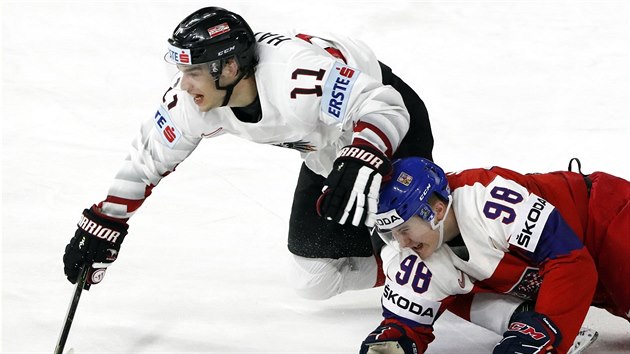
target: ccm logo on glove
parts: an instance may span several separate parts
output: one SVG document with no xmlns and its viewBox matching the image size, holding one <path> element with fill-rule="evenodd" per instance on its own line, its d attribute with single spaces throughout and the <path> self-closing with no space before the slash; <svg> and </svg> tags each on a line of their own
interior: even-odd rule
<svg viewBox="0 0 630 354">
<path fill-rule="evenodd" d="M 509 329 L 510 331 L 514 331 L 522 333 L 530 337 L 535 340 L 539 340 L 545 338 L 546 334 L 542 332 L 537 332 L 535 328 L 528 325 L 524 323 L 518 322 L 514 322 L 510 324 Z M 544 321 L 548 324 L 549 325 L 548 321 Z M 550 326 L 550 328 L 554 328 L 552 327 Z"/>
<path fill-rule="evenodd" d="M 339 157 L 350 157 L 355 158 L 364 162 L 376 169 L 377 171 L 384 162 L 380 157 L 372 153 L 360 148 L 351 146 L 346 146 L 340 150 Z"/>
<path fill-rule="evenodd" d="M 80 220 L 78 224 L 78 227 L 90 234 L 99 238 L 106 240 L 110 242 L 116 243 L 119 236 L 120 236 L 120 232 L 111 229 L 99 224 L 83 215 L 82 215 Z"/>
</svg>

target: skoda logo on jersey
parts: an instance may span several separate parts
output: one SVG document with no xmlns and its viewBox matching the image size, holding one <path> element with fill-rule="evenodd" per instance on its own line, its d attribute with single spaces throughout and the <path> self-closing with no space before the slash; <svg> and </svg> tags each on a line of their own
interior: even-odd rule
<svg viewBox="0 0 630 354">
<path fill-rule="evenodd" d="M 173 123 L 170 118 L 168 111 L 164 107 L 160 106 L 154 117 L 154 122 L 157 129 L 164 142 L 169 148 L 173 148 L 178 141 L 181 137 L 181 133 Z"/>
<path fill-rule="evenodd" d="M 336 62 L 330 73 L 324 86 L 324 90 L 321 105 L 321 111 L 338 121 L 342 121 L 345 115 L 353 85 L 360 73 L 357 69 L 351 68 L 339 62 Z"/>
<path fill-rule="evenodd" d="M 413 321 L 419 323 L 431 326 L 434 322 L 440 306 L 438 302 L 432 301 L 418 296 L 407 289 L 394 284 L 386 284 L 381 298 L 381 302 L 383 307 L 399 316 Z"/>
<path fill-rule="evenodd" d="M 526 250 L 530 252 L 534 252 L 545 230 L 545 227 L 551 213 L 555 208 L 544 199 L 537 196 L 532 193 L 530 196 L 520 208 L 514 224 L 514 232 L 509 239 L 508 242 L 513 245 Z"/>
</svg>

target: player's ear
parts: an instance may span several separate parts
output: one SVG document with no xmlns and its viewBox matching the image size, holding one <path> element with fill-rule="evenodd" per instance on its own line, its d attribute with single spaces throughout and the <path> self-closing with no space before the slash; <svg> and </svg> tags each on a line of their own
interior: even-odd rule
<svg viewBox="0 0 630 354">
<path fill-rule="evenodd" d="M 235 58 L 230 58 L 226 59 L 223 65 L 223 75 L 227 76 L 228 77 L 235 77 L 238 75 L 239 67 L 238 69 L 238 64 Z"/>
<path fill-rule="evenodd" d="M 436 198 L 433 204 L 433 210 L 435 214 L 435 218 L 438 220 L 442 220 L 444 217 L 446 212 L 447 204 L 438 198 Z"/>
</svg>

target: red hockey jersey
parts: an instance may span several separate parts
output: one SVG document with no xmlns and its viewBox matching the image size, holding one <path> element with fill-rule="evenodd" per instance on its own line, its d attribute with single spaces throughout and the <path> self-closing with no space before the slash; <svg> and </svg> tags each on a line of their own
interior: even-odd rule
<svg viewBox="0 0 630 354">
<path fill-rule="evenodd" d="M 503 168 L 495 167 L 489 169 L 475 169 L 449 174 L 448 178 L 454 201 L 452 206 L 468 255 L 463 257 L 446 244 L 426 259 L 421 259 L 411 248 L 383 257 L 387 279 L 382 299 L 385 321 L 397 320 L 414 329 L 426 348 L 433 338 L 432 325 L 456 295 L 486 292 L 502 293 L 536 301 L 536 311 L 545 314 L 553 320 L 562 332 L 563 340 L 559 348 L 561 352 L 566 352 L 572 344 L 591 303 L 596 286 L 597 274 L 593 260 L 583 243 L 588 221 L 588 193 L 584 179 L 580 174 L 565 172 L 523 175 Z"/>
</svg>

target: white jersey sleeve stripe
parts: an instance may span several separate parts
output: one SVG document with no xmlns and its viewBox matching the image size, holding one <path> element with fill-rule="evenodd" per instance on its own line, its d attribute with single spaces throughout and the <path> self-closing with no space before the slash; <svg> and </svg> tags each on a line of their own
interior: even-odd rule
<svg viewBox="0 0 630 354">
<path fill-rule="evenodd" d="M 129 155 L 118 172 L 108 191 L 108 198 L 99 204 L 102 213 L 115 218 L 130 218 L 150 193 L 152 188 L 158 184 L 163 177 L 173 171 L 177 165 L 192 153 L 201 139 L 188 136 L 181 136 L 173 146 L 166 145 L 161 136 L 161 132 L 155 127 L 152 119 L 148 119 L 143 124 L 137 137 L 132 142 Z"/>
<path fill-rule="evenodd" d="M 396 150 L 402 141 L 402 137 L 406 134 L 409 126 L 409 120 L 408 115 L 401 115 L 398 117 L 391 117 L 391 116 L 371 114 L 360 118 L 360 122 L 366 123 L 374 127 L 380 131 L 384 137 L 388 138 L 389 143 L 393 150 Z"/>
</svg>

